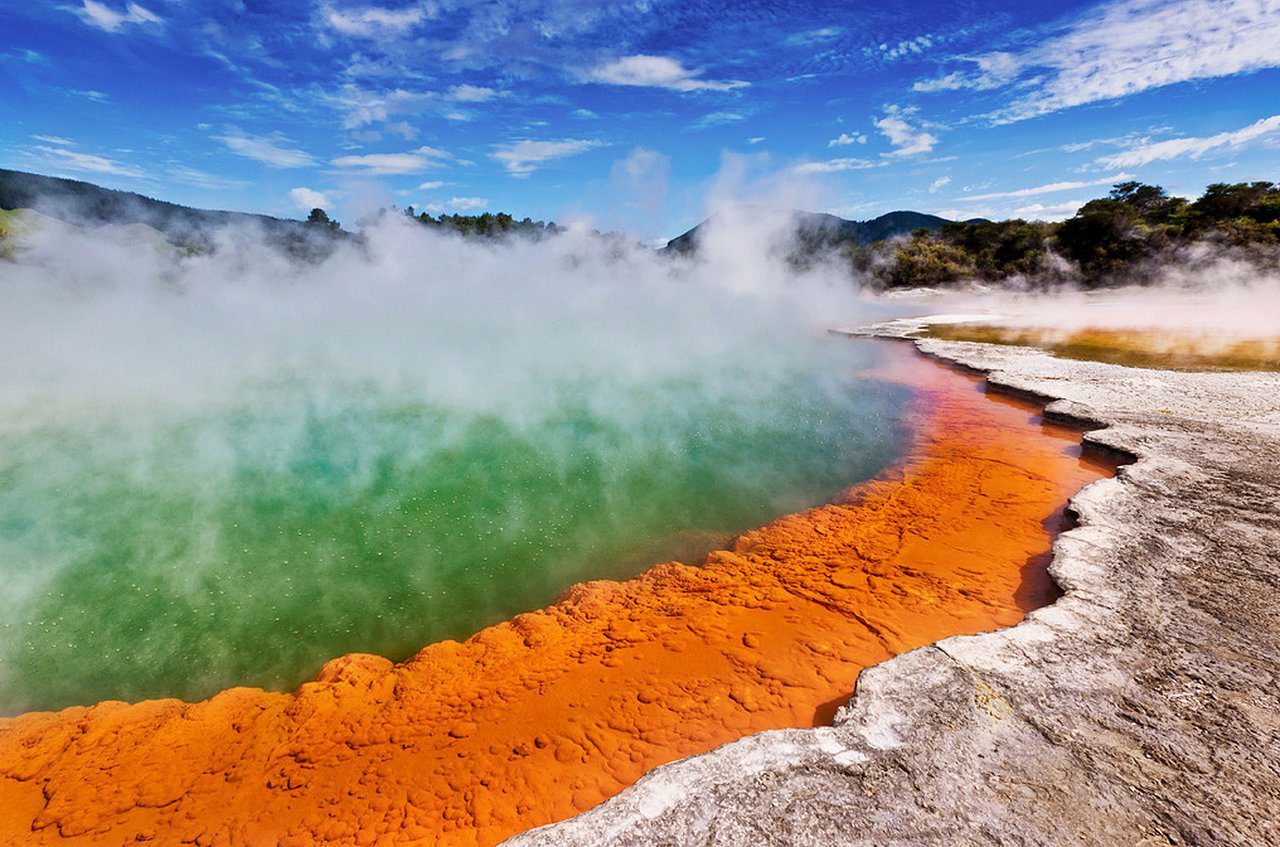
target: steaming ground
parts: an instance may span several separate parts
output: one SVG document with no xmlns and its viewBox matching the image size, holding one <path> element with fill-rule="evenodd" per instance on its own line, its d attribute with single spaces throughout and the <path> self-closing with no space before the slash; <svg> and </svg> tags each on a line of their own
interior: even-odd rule
<svg viewBox="0 0 1280 847">
<path fill-rule="evenodd" d="M 727 535 L 823 499 L 882 468 L 898 450 L 901 389 L 857 378 L 875 351 L 823 337 L 823 326 L 859 319 L 863 307 L 816 276 L 796 280 L 756 249 L 757 234 L 723 235 L 704 263 L 680 268 L 649 253 L 579 235 L 492 247 L 438 235 L 394 217 L 316 266 L 294 264 L 245 231 L 224 231 L 214 256 L 179 258 L 164 242 L 137 232 L 44 227 L 0 276 L 0 574 L 8 595 L 0 610 L 0 714 L 114 698 L 201 697 L 233 684 L 291 687 L 332 656 L 362 650 L 402 658 L 430 641 L 464 636 L 493 621 L 545 604 L 576 580 L 629 575 L 662 558 L 693 555 Z"/>
</svg>

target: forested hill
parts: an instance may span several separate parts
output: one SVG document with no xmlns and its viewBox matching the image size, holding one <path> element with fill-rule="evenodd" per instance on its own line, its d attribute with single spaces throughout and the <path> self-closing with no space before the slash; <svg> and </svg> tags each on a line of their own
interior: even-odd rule
<svg viewBox="0 0 1280 847">
<path fill-rule="evenodd" d="M 132 193 L 104 188 L 87 182 L 5 169 L 0 169 L 0 209 L 8 210 L 30 208 L 57 219 L 76 224 L 145 224 L 162 231 L 207 229 L 238 223 L 253 223 L 269 229 L 289 229 L 303 226 L 302 222 L 249 213 L 196 209 Z"/>
<path fill-rule="evenodd" d="M 1169 267 L 1187 268 L 1226 256 L 1262 269 L 1280 269 L 1280 185 L 1269 181 L 1210 184 L 1198 199 L 1171 196 L 1163 187 L 1131 181 L 1115 184 L 1108 195 L 1083 204 L 1073 217 L 1058 223 L 1022 220 L 953 222 L 932 231 L 913 231 L 909 237 L 842 251 L 857 273 L 884 287 L 921 287 L 977 282 L 1001 285 L 1039 287 L 1067 283 L 1088 287 L 1153 282 Z"/>
<path fill-rule="evenodd" d="M 865 246 L 884 240 L 908 234 L 919 229 L 934 231 L 949 222 L 945 219 L 934 215 L 911 211 L 894 211 L 866 221 L 847 220 L 831 214 L 802 212 L 791 212 L 802 250 L 817 250 L 837 248 L 844 245 Z M 698 242 L 713 219 L 708 219 L 679 236 L 670 240 L 664 250 L 671 253 L 688 254 L 696 251 Z"/>
</svg>

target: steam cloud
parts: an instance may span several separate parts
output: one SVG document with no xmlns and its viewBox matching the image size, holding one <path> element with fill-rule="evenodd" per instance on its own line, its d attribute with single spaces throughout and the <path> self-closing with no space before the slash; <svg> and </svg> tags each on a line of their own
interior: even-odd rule
<svg viewBox="0 0 1280 847">
<path fill-rule="evenodd" d="M 894 390 L 856 381 L 866 349 L 824 337 L 825 327 L 879 316 L 887 309 L 857 298 L 846 277 L 823 267 L 801 276 L 787 268 L 775 220 L 739 220 L 713 227 L 700 260 L 689 264 L 579 230 L 541 241 L 471 242 L 391 214 L 320 262 L 294 262 L 250 228 L 220 230 L 210 255 L 182 256 L 146 226 L 81 228 L 49 223 L 30 232 L 0 281 L 0 477 L 0 568 L 8 593 L 0 619 L 0 713 L 114 697 L 201 696 L 234 683 L 292 686 L 340 651 L 367 650 L 401 656 L 438 637 L 463 637 L 484 623 L 551 600 L 573 580 L 629 573 L 600 567 L 630 554 L 633 569 L 676 553 L 652 542 L 693 532 L 711 537 L 817 501 L 879 469 L 892 456 L 900 398 Z"/>
</svg>

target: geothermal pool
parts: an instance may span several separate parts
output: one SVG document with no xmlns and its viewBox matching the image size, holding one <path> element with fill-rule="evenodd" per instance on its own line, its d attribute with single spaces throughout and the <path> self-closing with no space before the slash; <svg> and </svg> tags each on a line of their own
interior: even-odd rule
<svg viewBox="0 0 1280 847">
<path fill-rule="evenodd" d="M 872 346 L 813 339 L 804 370 L 762 379 L 745 363 L 737 375 L 717 374 L 713 386 L 689 375 L 611 385 L 597 379 L 548 381 L 526 407 L 495 412 L 432 402 L 426 392 L 284 372 L 185 405 L 97 403 L 73 408 L 29 404 L 0 423 L 0 578 L 9 597 L 0 609 L 0 714 L 116 699 L 174 696 L 194 700 L 235 684 L 289 689 L 313 675 L 324 661 L 353 651 L 399 659 L 436 640 L 462 638 L 494 622 L 546 605 L 576 581 L 630 576 L 666 558 L 694 561 L 736 533 L 821 501 L 882 469 L 898 451 L 905 389 L 856 376 L 876 356 Z"/>
<path fill-rule="evenodd" d="M 316 679 L 287 694 L 237 687 L 198 704 L 163 699 L 130 706 L 109 703 L 0 721 L 0 838 L 92 845 L 147 840 L 306 845 L 369 838 L 393 843 L 488 847 L 519 831 L 581 812 L 618 792 L 655 766 L 764 729 L 823 725 L 852 692 L 860 669 L 939 638 L 1008 626 L 1055 597 L 1045 567 L 1067 496 L 1113 468 L 1082 453 L 1078 431 L 1045 423 L 1029 403 L 984 395 L 978 380 L 927 361 L 900 345 L 879 374 L 911 383 L 904 454 L 875 479 L 846 491 L 835 503 L 799 512 L 747 531 L 697 565 L 657 564 L 633 579 L 579 584 L 556 604 L 488 627 L 466 641 L 431 643 L 399 665 L 374 655 L 352 654 L 327 661 Z"/>
</svg>

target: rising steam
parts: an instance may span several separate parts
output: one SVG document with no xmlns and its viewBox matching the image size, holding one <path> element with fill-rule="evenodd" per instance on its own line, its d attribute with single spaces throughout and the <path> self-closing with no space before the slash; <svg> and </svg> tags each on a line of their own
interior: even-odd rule
<svg viewBox="0 0 1280 847">
<path fill-rule="evenodd" d="M 822 329 L 877 310 L 853 297 L 850 285 L 822 269 L 800 277 L 788 270 L 772 235 L 748 228 L 717 230 L 699 262 L 677 262 L 642 248 L 576 231 L 555 238 L 484 243 L 441 234 L 393 214 L 317 262 L 295 262 L 250 228 L 215 232 L 212 253 L 183 256 L 147 227 L 86 229 L 49 224 L 30 233 L 0 282 L 0 479 L 0 571 L 8 591 L 0 620 L 0 711 L 154 695 L 203 696 L 232 683 L 292 686 L 333 655 L 362 649 L 401 658 L 434 638 L 464 637 L 486 623 L 550 601 L 572 581 L 630 574 L 662 557 L 691 556 L 764 519 L 819 501 L 880 468 L 894 453 L 897 391 L 855 379 L 869 352 L 823 336 Z"/>
</svg>

